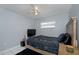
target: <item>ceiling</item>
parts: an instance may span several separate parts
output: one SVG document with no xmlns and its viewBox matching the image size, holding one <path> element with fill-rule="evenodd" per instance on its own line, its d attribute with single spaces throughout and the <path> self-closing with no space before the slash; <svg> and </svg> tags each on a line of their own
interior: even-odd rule
<svg viewBox="0 0 79 59">
<path fill-rule="evenodd" d="M 32 9 L 33 7 L 32 6 L 34 5 L 28 4 L 8 4 L 6 5 L 5 3 L 4 5 L 0 5 L 1 8 L 4 8 L 11 11 L 19 14 L 29 18 L 33 18 L 46 17 L 56 15 L 68 13 L 70 9 L 71 5 L 72 4 L 36 4 L 36 6 L 38 6 L 40 12 L 38 16 L 34 16 L 32 13 Z"/>
</svg>

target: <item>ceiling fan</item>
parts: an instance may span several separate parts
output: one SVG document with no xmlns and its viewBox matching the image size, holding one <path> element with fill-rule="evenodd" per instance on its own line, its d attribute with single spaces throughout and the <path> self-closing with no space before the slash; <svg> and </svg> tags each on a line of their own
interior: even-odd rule
<svg viewBox="0 0 79 59">
<path fill-rule="evenodd" d="M 38 6 L 31 4 L 32 10 L 32 14 L 36 16 L 39 14 L 39 10 Z"/>
</svg>

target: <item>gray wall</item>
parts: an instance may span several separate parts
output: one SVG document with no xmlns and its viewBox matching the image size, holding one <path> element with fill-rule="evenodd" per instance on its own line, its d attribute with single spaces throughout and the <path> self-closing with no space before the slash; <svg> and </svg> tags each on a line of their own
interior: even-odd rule
<svg viewBox="0 0 79 59">
<path fill-rule="evenodd" d="M 72 16 L 76 16 L 77 18 L 77 38 L 78 42 L 77 40 L 78 44 L 78 48 L 79 46 L 79 35 L 78 37 L 79 33 L 79 5 L 78 4 L 74 5 L 76 4 L 72 5 L 72 6 L 70 10 L 69 16 L 71 17 Z"/>
<path fill-rule="evenodd" d="M 37 30 L 36 34 L 38 35 L 42 35 L 51 36 L 57 37 L 62 33 L 64 33 L 66 29 L 66 25 L 69 19 L 68 18 L 68 14 L 61 14 L 59 15 L 47 17 L 43 18 L 45 17 L 39 17 L 41 18 L 37 19 L 36 20 L 35 26 Z M 40 28 L 40 23 L 43 22 L 50 22 L 51 21 L 56 21 L 56 27 L 55 28 L 43 29 Z"/>
<path fill-rule="evenodd" d="M 0 8 L 0 51 L 2 51 L 16 46 L 19 45 L 20 42 L 24 36 L 24 35 L 26 32 L 28 28 L 33 28 L 33 20 L 31 20 L 27 18 L 22 16 L 10 11 Z"/>
</svg>

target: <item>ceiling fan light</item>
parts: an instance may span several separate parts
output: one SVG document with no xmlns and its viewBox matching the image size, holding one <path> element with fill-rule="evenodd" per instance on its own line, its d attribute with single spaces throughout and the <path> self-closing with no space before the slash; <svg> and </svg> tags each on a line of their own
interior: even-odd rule
<svg viewBox="0 0 79 59">
<path fill-rule="evenodd" d="M 39 9 L 36 5 L 34 8 L 35 10 L 39 10 Z"/>
<path fill-rule="evenodd" d="M 38 15 L 37 11 L 36 13 L 35 11 L 35 15 Z"/>
</svg>

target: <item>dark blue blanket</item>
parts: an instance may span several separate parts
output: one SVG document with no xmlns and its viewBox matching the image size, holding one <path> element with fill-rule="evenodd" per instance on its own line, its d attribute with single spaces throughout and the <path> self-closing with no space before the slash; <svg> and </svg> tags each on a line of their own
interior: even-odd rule
<svg viewBox="0 0 79 59">
<path fill-rule="evenodd" d="M 27 44 L 33 46 L 33 47 L 38 48 L 42 50 L 43 50 L 56 54 L 58 54 L 59 44 L 58 38 L 56 37 L 49 37 L 41 35 L 37 36 L 31 37 L 27 39 Z"/>
</svg>

